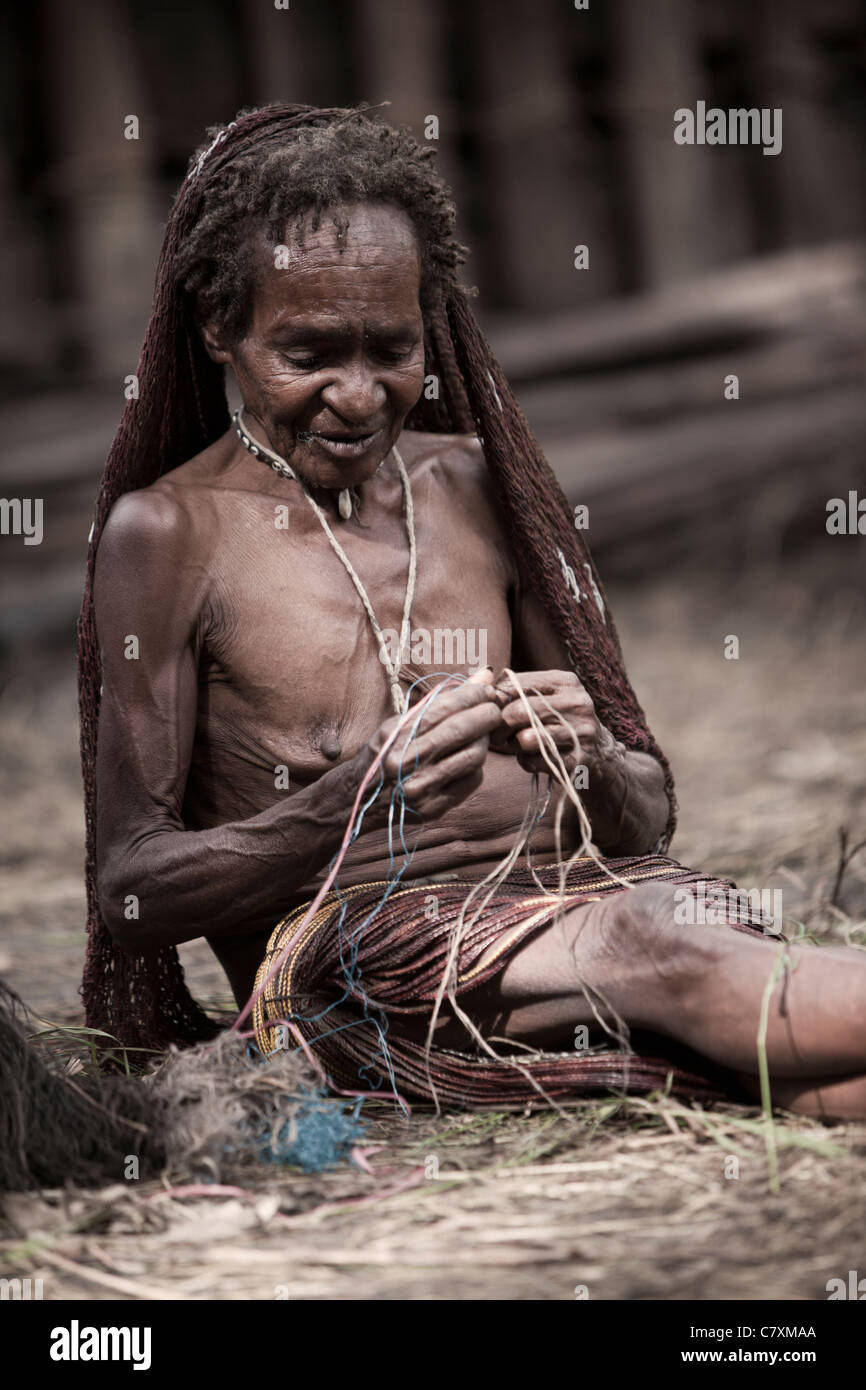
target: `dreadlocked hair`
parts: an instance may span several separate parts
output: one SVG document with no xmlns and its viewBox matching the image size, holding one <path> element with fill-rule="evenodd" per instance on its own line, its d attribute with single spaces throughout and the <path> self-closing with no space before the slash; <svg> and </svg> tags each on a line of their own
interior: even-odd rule
<svg viewBox="0 0 866 1390">
<path fill-rule="evenodd" d="M 420 145 L 407 129 L 395 130 L 357 109 L 347 110 L 327 123 L 277 130 L 270 148 L 253 147 L 238 155 L 209 180 L 200 217 L 177 258 L 177 277 L 194 301 L 199 315 L 236 341 L 246 327 L 254 291 L 253 232 L 262 229 L 273 247 L 282 244 L 292 226 L 297 243 L 303 246 L 305 213 L 312 212 L 311 228 L 317 230 L 326 211 L 330 213 L 343 247 L 349 226 L 349 217 L 337 210 L 349 203 L 386 203 L 403 209 L 414 224 L 420 255 L 422 312 L 443 303 L 457 286 L 457 271 L 468 253 L 455 239 L 456 209 L 445 182 L 431 164 L 435 148 Z M 219 128 L 211 128 L 211 139 L 219 138 Z M 206 144 L 196 154 L 199 159 L 208 151 Z"/>
<path fill-rule="evenodd" d="M 672 776 L 625 674 L 619 640 L 583 535 L 574 528 L 569 505 L 469 308 L 468 293 L 455 279 L 465 252 L 453 239 L 454 211 L 443 185 L 412 138 L 378 125 L 356 110 L 277 104 L 240 114 L 195 157 L 170 213 L 157 270 L 153 305 L 138 367 L 139 397 L 128 401 L 103 473 L 96 505 L 79 626 L 78 662 L 81 751 L 85 802 L 88 947 L 82 986 L 87 1022 L 130 1048 L 161 1049 L 214 1036 L 218 1028 L 190 996 L 174 946 L 136 957 L 117 947 L 100 913 L 96 872 L 96 746 L 101 691 L 100 658 L 94 619 L 93 582 L 97 548 L 108 513 L 120 495 L 144 487 L 215 442 L 230 426 L 223 370 L 207 356 L 196 324 L 195 311 L 222 314 L 225 325 L 241 322 L 247 304 L 237 210 L 242 207 L 247 229 L 259 218 L 271 236 L 283 236 L 286 218 L 304 204 L 326 214 L 333 198 L 388 198 L 406 209 L 417 229 L 425 273 L 425 371 L 439 382 L 438 398 L 422 397 L 407 418 L 406 427 L 441 433 L 477 434 L 512 542 L 602 721 L 627 748 L 652 754 L 664 769 L 670 815 L 657 851 L 667 850 L 676 822 Z M 234 285 L 223 252 L 234 258 L 240 280 Z"/>
</svg>

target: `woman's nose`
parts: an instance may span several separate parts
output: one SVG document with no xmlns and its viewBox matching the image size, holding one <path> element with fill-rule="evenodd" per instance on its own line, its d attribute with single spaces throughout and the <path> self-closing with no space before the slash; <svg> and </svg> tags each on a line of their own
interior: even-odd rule
<svg viewBox="0 0 866 1390">
<path fill-rule="evenodd" d="M 348 423 L 364 424 L 371 422 L 387 400 L 387 393 L 383 383 L 370 367 L 360 364 L 353 364 L 341 369 L 321 393 L 324 402 Z"/>
</svg>

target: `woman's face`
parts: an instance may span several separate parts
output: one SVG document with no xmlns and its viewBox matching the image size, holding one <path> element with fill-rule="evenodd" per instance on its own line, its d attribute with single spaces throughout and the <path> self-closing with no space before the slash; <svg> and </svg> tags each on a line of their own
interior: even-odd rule
<svg viewBox="0 0 866 1390">
<path fill-rule="evenodd" d="M 232 364 L 245 406 L 245 417 L 251 429 L 313 486 L 330 489 L 356 486 L 371 478 L 398 438 L 407 415 L 422 393 L 424 382 L 423 324 L 419 302 L 420 260 L 416 234 L 407 213 L 385 204 L 350 204 L 340 209 L 350 225 L 342 243 L 329 211 L 323 214 L 318 231 L 310 230 L 311 215 L 305 216 L 303 246 L 292 236 L 286 246 L 275 248 L 259 233 L 254 249 L 255 289 L 248 329 L 231 348 L 216 352 L 204 334 L 213 356 Z"/>
</svg>

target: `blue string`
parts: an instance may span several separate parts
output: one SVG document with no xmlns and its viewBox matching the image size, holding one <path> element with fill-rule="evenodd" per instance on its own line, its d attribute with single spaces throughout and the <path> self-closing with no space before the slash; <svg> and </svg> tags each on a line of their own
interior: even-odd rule
<svg viewBox="0 0 866 1390">
<path fill-rule="evenodd" d="M 372 1005 L 361 983 L 358 956 L 364 932 L 401 881 L 418 848 L 418 839 L 410 849 L 406 841 L 406 815 L 420 815 L 406 801 L 406 782 L 418 768 L 419 756 L 415 746 L 413 766 L 407 774 L 404 768 L 404 759 L 417 734 L 421 721 L 435 702 L 449 687 L 443 684 L 433 692 L 432 698 L 417 714 L 408 736 L 404 739 L 395 783 L 391 791 L 387 818 L 389 863 L 387 883 L 381 897 L 350 934 L 343 930 L 349 902 L 336 881 L 332 889 L 340 901 L 340 914 L 336 925 L 340 966 L 346 984 L 342 994 L 314 1015 L 292 1014 L 292 1021 L 319 1023 L 354 996 L 354 1002 L 362 1008 L 361 1018 L 340 1024 L 321 1036 L 328 1037 L 350 1027 L 372 1024 L 376 1033 L 377 1042 L 369 1062 L 359 1068 L 359 1079 L 379 1090 L 385 1077 L 401 1109 L 406 1112 L 406 1105 L 399 1096 L 387 1041 L 388 1019 L 384 1010 Z M 376 801 L 384 785 L 384 772 L 380 769 L 377 784 L 359 808 L 348 842 L 352 845 L 360 835 L 365 814 Z M 412 682 L 407 695 L 407 707 L 412 694 L 422 681 L 441 676 L 464 684 L 468 677 L 446 672 L 436 672 Z M 402 861 L 397 868 L 394 844 L 395 807 L 397 811 L 397 828 Z M 335 864 L 336 854 L 329 863 L 329 870 Z M 423 824 L 417 839 L 423 834 Z"/>
</svg>

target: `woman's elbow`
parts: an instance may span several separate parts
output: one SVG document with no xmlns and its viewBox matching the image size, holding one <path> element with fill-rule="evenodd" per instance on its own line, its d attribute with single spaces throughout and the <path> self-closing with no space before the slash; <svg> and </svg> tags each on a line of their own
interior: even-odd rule
<svg viewBox="0 0 866 1390">
<path fill-rule="evenodd" d="M 143 946 L 143 934 L 141 916 L 141 895 L 137 883 L 130 881 L 129 874 L 119 874 L 116 866 L 109 863 L 100 869 L 97 876 L 98 909 L 100 917 L 116 945 L 129 954 L 140 954 Z"/>
<path fill-rule="evenodd" d="M 138 857 L 129 854 L 107 855 L 104 863 L 97 863 L 97 891 L 100 917 L 116 945 L 130 955 L 142 955 L 172 943 L 171 933 L 165 930 L 164 913 L 155 901 L 152 889 L 154 875 Z"/>
</svg>

